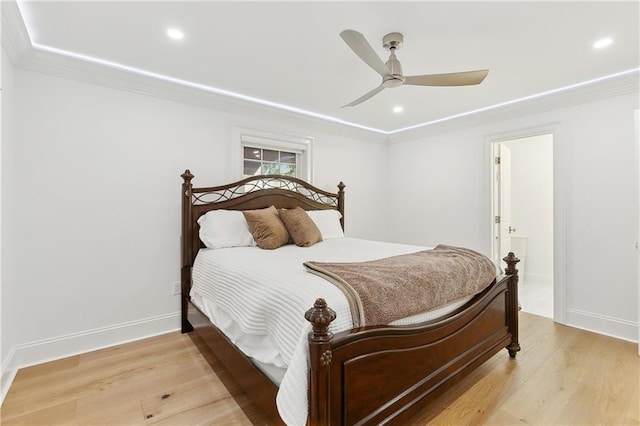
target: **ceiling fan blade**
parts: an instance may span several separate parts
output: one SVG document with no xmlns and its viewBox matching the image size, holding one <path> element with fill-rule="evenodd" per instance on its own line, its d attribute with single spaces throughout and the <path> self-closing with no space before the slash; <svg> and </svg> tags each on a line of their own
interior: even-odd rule
<svg viewBox="0 0 640 426">
<path fill-rule="evenodd" d="M 365 63 L 382 76 L 387 76 L 391 74 L 383 61 L 375 52 L 371 46 L 366 40 L 362 34 L 353 30 L 344 30 L 339 34 L 346 43 Z"/>
<path fill-rule="evenodd" d="M 457 86 L 476 85 L 481 83 L 490 71 L 486 68 L 485 70 L 481 70 L 462 72 L 439 74 L 435 74 L 416 76 L 407 76 L 403 84 L 411 85 L 434 86 Z"/>
<path fill-rule="evenodd" d="M 381 85 L 376 88 L 350 103 L 342 107 L 343 108 L 348 107 L 355 106 L 359 104 L 372 97 L 383 90 L 385 87 Z"/>
</svg>

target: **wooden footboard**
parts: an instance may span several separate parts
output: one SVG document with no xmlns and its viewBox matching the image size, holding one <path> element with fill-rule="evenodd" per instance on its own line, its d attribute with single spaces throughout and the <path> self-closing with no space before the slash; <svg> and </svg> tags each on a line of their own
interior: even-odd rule
<svg viewBox="0 0 640 426">
<path fill-rule="evenodd" d="M 514 267 L 519 260 L 511 253 L 505 260 L 508 264 L 507 274 L 463 307 L 445 319 L 413 327 L 373 327 L 356 329 L 331 336 L 327 329 L 335 315 L 322 299 L 318 299 L 314 307 L 307 312 L 306 317 L 314 327 L 309 336 L 310 360 L 309 424 L 314 425 L 344 425 L 403 423 L 432 400 L 500 350 L 506 347 L 512 357 L 520 350 L 517 333 L 517 271 Z"/>
</svg>

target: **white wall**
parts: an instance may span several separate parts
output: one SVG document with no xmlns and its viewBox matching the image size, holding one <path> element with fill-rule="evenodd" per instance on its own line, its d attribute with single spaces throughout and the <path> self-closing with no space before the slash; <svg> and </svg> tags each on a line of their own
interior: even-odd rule
<svg viewBox="0 0 640 426">
<path fill-rule="evenodd" d="M 314 184 L 331 191 L 340 179 L 347 185 L 347 235 L 427 245 L 442 243 L 464 245 L 489 253 L 489 218 L 488 135 L 554 123 L 561 130 L 554 140 L 555 158 L 567 184 L 566 201 L 566 323 L 635 340 L 637 336 L 636 273 L 623 265 L 634 265 L 636 217 L 625 206 L 635 199 L 626 182 L 633 178 L 633 109 L 637 107 L 637 93 L 537 115 L 429 137 L 393 138 L 390 145 L 305 126 L 290 115 L 274 113 L 240 114 L 189 105 L 19 69 L 6 71 L 3 60 L 3 87 L 8 80 L 12 88 L 3 90 L 3 124 L 11 117 L 10 131 L 3 126 L 2 165 L 2 344 L 3 372 L 24 365 L 179 328 L 179 299 L 171 294 L 171 283 L 179 281 L 179 174 L 187 167 L 196 175 L 195 185 L 217 184 L 235 178 L 230 166 L 232 139 L 236 125 L 314 138 Z M 13 270 L 7 279 L 6 259 L 10 254 Z M 380 188 L 394 188 L 386 199 Z M 9 112 L 5 107 L 7 97 L 13 99 Z"/>
<path fill-rule="evenodd" d="M 390 184 L 400 188 L 389 205 L 400 206 L 389 211 L 389 220 L 394 226 L 390 239 L 428 245 L 440 243 L 465 244 L 490 254 L 490 185 L 488 141 L 496 134 L 525 132 L 529 129 L 546 127 L 558 129 L 554 137 L 554 178 L 565 192 L 556 193 L 556 201 L 561 200 L 565 207 L 555 224 L 565 226 L 553 233 L 566 243 L 566 263 L 554 266 L 562 272 L 561 283 L 556 279 L 554 284 L 565 287 L 565 309 L 560 319 L 568 324 L 632 340 L 637 340 L 638 305 L 635 245 L 638 223 L 634 214 L 637 195 L 629 182 L 634 182 L 633 110 L 638 108 L 638 92 L 576 106 L 429 137 L 398 138 L 389 146 Z"/>
<path fill-rule="evenodd" d="M 389 147 L 389 187 L 393 188 L 388 202 L 389 232 L 387 240 L 429 246 L 434 246 L 440 243 L 465 246 L 479 250 L 483 249 L 485 244 L 480 238 L 481 228 L 480 207 L 484 202 L 483 188 L 484 148 L 481 140 L 471 144 L 465 136 L 461 137 L 454 133 L 440 135 L 414 141 L 393 143 Z"/>
<path fill-rule="evenodd" d="M 512 165 L 511 171 L 512 205 L 511 215 L 512 223 L 516 230 L 514 236 L 521 235 L 527 238 L 526 268 L 519 268 L 525 274 L 520 277 L 521 282 L 530 284 L 551 286 L 553 282 L 553 135 L 546 134 L 511 140 L 501 143 L 510 149 Z"/>
<path fill-rule="evenodd" d="M 179 298 L 171 294 L 171 283 L 179 281 L 180 175 L 187 167 L 195 174 L 194 186 L 220 185 L 236 178 L 229 162 L 235 125 L 313 137 L 314 185 L 334 192 L 339 179 L 346 183 L 346 234 L 379 240 L 384 234 L 384 215 L 372 216 L 370 211 L 380 211 L 377 188 L 384 184 L 385 144 L 296 127 L 292 118 L 263 112 L 256 118 L 207 109 L 15 68 L 13 117 L 15 138 L 13 167 L 15 171 L 11 223 L 2 224 L 14 228 L 16 238 L 12 247 L 16 273 L 13 281 L 4 284 L 11 296 L 12 310 L 3 311 L 3 324 L 10 323 L 16 328 L 12 368 L 179 328 Z"/>
</svg>

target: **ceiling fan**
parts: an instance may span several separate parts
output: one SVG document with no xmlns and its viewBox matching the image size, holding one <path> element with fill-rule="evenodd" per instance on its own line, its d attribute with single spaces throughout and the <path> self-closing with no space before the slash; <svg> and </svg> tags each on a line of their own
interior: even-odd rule
<svg viewBox="0 0 640 426">
<path fill-rule="evenodd" d="M 383 46 L 390 51 L 390 57 L 385 64 L 360 32 L 347 29 L 339 34 L 346 43 L 365 63 L 382 76 L 382 83 L 376 88 L 343 107 L 355 106 L 372 97 L 386 88 L 392 88 L 404 85 L 433 86 L 463 86 L 480 84 L 488 74 L 489 69 L 462 72 L 408 76 L 403 76 L 401 65 L 395 54 L 396 49 L 400 48 L 403 43 L 403 35 L 397 32 L 389 33 L 383 37 Z"/>
</svg>

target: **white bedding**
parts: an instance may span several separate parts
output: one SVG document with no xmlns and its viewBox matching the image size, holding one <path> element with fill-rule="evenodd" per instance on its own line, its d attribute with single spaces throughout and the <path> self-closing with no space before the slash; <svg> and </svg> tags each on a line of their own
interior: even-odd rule
<svg viewBox="0 0 640 426">
<path fill-rule="evenodd" d="M 424 250 L 424 247 L 386 243 L 349 238 L 337 238 L 323 241 L 307 248 L 287 245 L 274 250 L 264 250 L 257 247 L 239 247 L 219 249 L 200 249 L 193 266 L 192 300 L 229 339 L 247 355 L 255 359 L 258 364 L 273 366 L 266 372 L 279 386 L 277 405 L 282 418 L 288 425 L 305 425 L 308 409 L 307 392 L 307 362 L 308 354 L 307 335 L 312 326 L 304 319 L 304 312 L 312 307 L 318 297 L 324 298 L 337 315 L 330 328 L 334 332 L 352 328 L 352 320 L 347 300 L 338 288 L 322 278 L 308 272 L 303 265 L 304 261 L 343 262 L 358 262 Z M 444 307 L 395 322 L 396 325 L 415 323 L 438 317 L 463 305 L 470 297 Z"/>
</svg>

